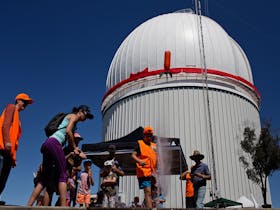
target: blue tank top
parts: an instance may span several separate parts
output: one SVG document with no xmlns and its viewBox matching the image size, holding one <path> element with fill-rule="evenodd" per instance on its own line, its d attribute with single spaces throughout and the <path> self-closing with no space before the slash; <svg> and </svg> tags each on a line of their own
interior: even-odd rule
<svg viewBox="0 0 280 210">
<path fill-rule="evenodd" d="M 66 115 L 62 122 L 59 126 L 57 131 L 49 137 L 52 138 L 50 137 L 57 139 L 58 143 L 59 141 L 62 146 L 65 143 L 66 139 L 66 127 L 67 127 L 69 123 L 69 119 L 68 121 L 67 117 Z"/>
</svg>

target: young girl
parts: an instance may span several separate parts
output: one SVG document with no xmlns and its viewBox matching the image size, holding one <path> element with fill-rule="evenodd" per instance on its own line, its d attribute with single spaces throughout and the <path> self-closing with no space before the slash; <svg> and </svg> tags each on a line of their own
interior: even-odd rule
<svg viewBox="0 0 280 210">
<path fill-rule="evenodd" d="M 84 163 L 84 170 L 80 175 L 80 182 L 77 197 L 77 203 L 84 207 L 89 207 L 90 202 L 91 190 L 91 186 L 95 185 L 92 177 L 92 172 L 91 167 L 92 163 L 91 160 L 85 160 Z"/>
</svg>

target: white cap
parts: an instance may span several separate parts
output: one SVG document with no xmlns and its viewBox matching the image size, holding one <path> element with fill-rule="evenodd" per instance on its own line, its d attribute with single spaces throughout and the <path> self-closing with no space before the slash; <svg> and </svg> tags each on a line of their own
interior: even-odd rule
<svg viewBox="0 0 280 210">
<path fill-rule="evenodd" d="M 112 166 L 113 164 L 113 160 L 108 160 L 104 162 L 104 166 Z"/>
</svg>

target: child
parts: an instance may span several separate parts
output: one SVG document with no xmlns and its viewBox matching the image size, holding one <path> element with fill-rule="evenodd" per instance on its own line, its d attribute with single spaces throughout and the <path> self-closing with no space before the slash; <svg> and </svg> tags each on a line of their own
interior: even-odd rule
<svg viewBox="0 0 280 210">
<path fill-rule="evenodd" d="M 181 174 L 180 178 L 183 180 L 186 180 L 186 190 L 185 194 L 186 208 L 195 208 L 196 204 L 195 206 L 194 195 L 194 187 L 192 182 L 192 178 L 190 173 L 191 172 L 187 171 L 182 174 Z"/>
<path fill-rule="evenodd" d="M 92 163 L 91 160 L 85 160 L 84 163 L 84 170 L 80 175 L 80 185 L 78 190 L 77 199 L 77 203 L 84 207 L 89 207 L 90 202 L 91 190 L 91 186 L 95 185 L 92 177 L 92 171 L 91 167 Z"/>
<path fill-rule="evenodd" d="M 107 207 L 114 208 L 115 208 L 116 200 L 116 192 L 117 178 L 118 178 L 116 173 L 114 173 L 112 169 L 113 164 L 113 160 L 109 160 L 104 163 L 104 168 L 102 172 L 100 174 L 102 178 L 101 187 L 104 194 L 103 202 L 102 207 L 109 208 Z"/>
<path fill-rule="evenodd" d="M 133 208 L 141 208 L 142 207 L 140 203 L 139 202 L 139 197 L 137 196 L 135 196 L 133 201 L 130 207 Z"/>
<path fill-rule="evenodd" d="M 72 206 L 75 206 L 76 202 L 76 176 L 78 171 L 76 169 L 72 169 L 72 171 L 69 177 L 68 176 L 67 185 L 67 193 L 66 197 L 67 196 L 66 200 L 67 206 L 71 206 L 72 203 Z"/>
</svg>

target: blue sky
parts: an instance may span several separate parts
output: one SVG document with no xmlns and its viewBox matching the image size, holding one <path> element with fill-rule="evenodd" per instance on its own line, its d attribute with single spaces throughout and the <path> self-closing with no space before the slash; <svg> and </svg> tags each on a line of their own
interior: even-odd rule
<svg viewBox="0 0 280 210">
<path fill-rule="evenodd" d="M 0 69 L 1 73 L 0 92 L 0 108 L 3 109 L 7 103 L 13 103 L 15 95 L 20 92 L 27 92 L 36 102 L 21 113 L 23 132 L 19 147 L 17 167 L 12 170 L 5 190 L 1 198 L 10 204 L 25 205 L 33 188 L 32 174 L 37 168 L 41 160 L 40 147 L 45 139 L 43 128 L 50 118 L 59 111 L 71 111 L 72 107 L 82 104 L 88 104 L 96 116 L 94 120 L 79 124 L 79 131 L 85 139 L 83 143 L 95 143 L 101 141 L 102 129 L 102 116 L 100 110 L 102 97 L 105 93 L 105 82 L 111 61 L 118 47 L 128 34 L 141 23 L 153 17 L 178 10 L 192 7 L 192 0 L 153 0 L 131 1 L 127 0 L 109 1 L 85 0 L 81 1 L 65 0 L 1 0 L 0 5 Z M 279 40 L 280 34 L 278 21 L 280 1 L 272 0 L 268 2 L 249 0 L 216 0 L 209 2 L 209 9 L 208 16 L 217 22 L 238 42 L 245 52 L 250 62 L 254 78 L 254 83 L 260 92 L 262 97 L 261 108 L 261 119 L 271 119 L 274 132 L 279 134 L 280 128 L 280 113 L 278 95 L 280 48 Z M 280 208 L 279 192 L 280 186 L 279 172 L 273 175 L 270 179 L 273 207 Z M 94 173 L 98 175 L 98 170 L 94 166 Z M 95 185 L 93 192 L 97 189 Z"/>
</svg>

